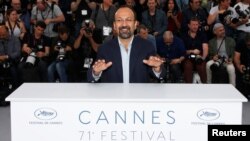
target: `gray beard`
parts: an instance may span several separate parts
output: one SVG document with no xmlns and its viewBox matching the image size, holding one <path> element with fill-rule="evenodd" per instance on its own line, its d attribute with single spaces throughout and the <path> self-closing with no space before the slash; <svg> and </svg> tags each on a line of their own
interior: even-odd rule
<svg viewBox="0 0 250 141">
<path fill-rule="evenodd" d="M 132 33 L 130 32 L 128 33 L 119 33 L 119 37 L 123 39 L 127 39 L 131 37 L 132 35 Z"/>
</svg>

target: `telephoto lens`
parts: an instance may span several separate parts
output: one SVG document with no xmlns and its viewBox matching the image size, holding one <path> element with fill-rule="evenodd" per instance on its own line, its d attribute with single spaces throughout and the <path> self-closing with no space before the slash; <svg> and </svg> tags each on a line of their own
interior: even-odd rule
<svg viewBox="0 0 250 141">
<path fill-rule="evenodd" d="M 33 67 L 35 65 L 36 59 L 36 53 L 34 51 L 30 53 L 26 60 L 26 62 L 25 66 L 28 67 Z"/>
</svg>

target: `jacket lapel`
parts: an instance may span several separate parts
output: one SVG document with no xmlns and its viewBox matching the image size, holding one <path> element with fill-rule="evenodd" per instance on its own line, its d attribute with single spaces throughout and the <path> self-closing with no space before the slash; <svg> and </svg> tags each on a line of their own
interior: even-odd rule
<svg viewBox="0 0 250 141">
<path fill-rule="evenodd" d="M 140 44 L 137 44 L 138 38 L 136 37 L 134 37 L 132 44 L 131 50 L 129 63 L 131 64 L 129 64 L 130 68 L 129 73 L 130 81 L 131 83 L 132 76 L 134 75 L 132 75 L 138 61 L 139 57 Z"/>
<path fill-rule="evenodd" d="M 115 43 L 114 47 L 112 48 L 114 49 L 113 52 L 114 50 L 113 56 L 114 54 L 113 58 L 114 57 L 113 61 L 115 62 L 112 62 L 118 66 L 115 68 L 117 70 L 114 72 L 116 72 L 118 77 L 117 79 L 123 82 L 123 74 L 122 65 L 122 61 L 120 49 L 118 41 L 118 38 L 116 38 L 114 43 Z"/>
</svg>

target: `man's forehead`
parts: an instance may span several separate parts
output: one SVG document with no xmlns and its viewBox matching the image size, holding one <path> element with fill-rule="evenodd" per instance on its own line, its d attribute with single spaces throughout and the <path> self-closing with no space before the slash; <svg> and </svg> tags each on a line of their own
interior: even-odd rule
<svg viewBox="0 0 250 141">
<path fill-rule="evenodd" d="M 131 9 L 127 8 L 120 8 L 122 9 L 118 9 L 115 15 L 116 18 L 124 17 L 127 18 L 133 18 L 134 16 L 133 11 Z"/>
</svg>

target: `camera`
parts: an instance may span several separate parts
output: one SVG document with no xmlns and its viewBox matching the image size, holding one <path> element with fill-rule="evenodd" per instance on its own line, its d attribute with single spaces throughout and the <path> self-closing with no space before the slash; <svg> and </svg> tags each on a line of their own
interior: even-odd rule
<svg viewBox="0 0 250 141">
<path fill-rule="evenodd" d="M 85 30 L 87 34 L 91 34 L 92 32 L 91 28 L 89 26 L 90 22 L 91 21 L 87 19 L 87 20 L 84 21 L 85 26 Z"/>
<path fill-rule="evenodd" d="M 58 41 L 56 45 L 56 48 L 60 49 L 59 50 L 57 57 L 57 61 L 61 61 L 65 59 L 65 53 L 66 55 L 65 49 L 65 45 L 60 41 Z"/>
<path fill-rule="evenodd" d="M 219 19 L 223 24 L 227 24 L 227 25 L 231 23 L 232 22 L 233 23 L 237 23 L 239 20 L 236 18 L 234 18 L 232 17 L 233 13 L 231 10 L 226 10 L 224 13 L 220 14 L 219 15 Z"/>
<path fill-rule="evenodd" d="M 9 67 L 11 66 L 9 61 L 5 61 L 2 63 L 2 67 L 5 69 L 11 68 Z"/>
<path fill-rule="evenodd" d="M 250 84 L 250 67 L 244 67 L 243 70 L 243 76 L 242 79 L 243 77 L 243 82 L 247 84 Z"/>
<path fill-rule="evenodd" d="M 249 7 L 245 10 L 243 11 L 241 10 L 239 5 L 235 7 L 235 10 L 239 16 L 239 17 L 244 19 L 247 18 L 250 13 L 250 7 Z"/>
<path fill-rule="evenodd" d="M 219 56 L 219 59 L 215 61 L 214 62 L 210 67 L 211 71 L 218 71 L 220 66 L 225 62 L 225 57 L 224 56 L 222 57 Z"/>
<path fill-rule="evenodd" d="M 235 7 L 235 10 L 239 16 L 239 18 L 243 18 L 244 19 L 248 17 L 249 17 L 250 11 L 250 6 L 246 9 L 243 11 L 241 10 L 239 5 Z M 248 23 L 244 25 L 249 26 L 250 26 L 250 23 Z"/>
<path fill-rule="evenodd" d="M 199 30 L 204 32 L 209 30 L 209 27 L 206 21 L 200 21 L 200 25 Z"/>
<path fill-rule="evenodd" d="M 35 65 L 36 61 L 36 56 L 37 58 L 35 50 L 32 50 L 32 51 L 28 56 L 26 60 L 26 64 L 25 62 L 26 67 L 33 67 Z"/>
<path fill-rule="evenodd" d="M 192 53 L 187 57 L 193 61 L 195 61 L 195 63 L 200 64 L 204 61 L 203 60 L 201 56 L 199 55 L 197 55 Z"/>
</svg>

